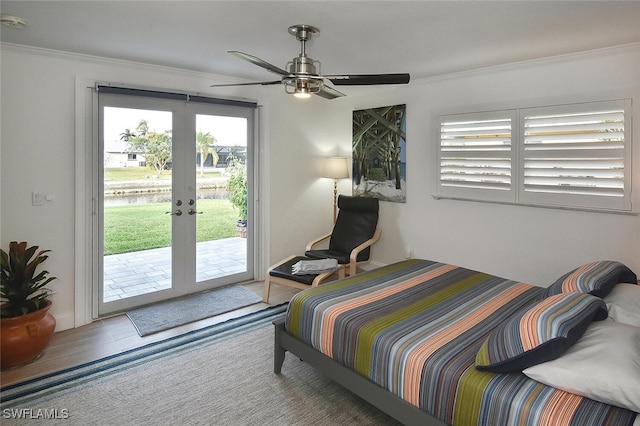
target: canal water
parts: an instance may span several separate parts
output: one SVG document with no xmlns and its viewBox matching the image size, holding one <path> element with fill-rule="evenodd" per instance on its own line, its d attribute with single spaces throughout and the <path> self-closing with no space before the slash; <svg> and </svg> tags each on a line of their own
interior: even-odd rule
<svg viewBox="0 0 640 426">
<path fill-rule="evenodd" d="M 104 207 L 141 204 L 158 203 L 164 203 L 171 202 L 171 191 L 154 191 L 154 192 L 127 194 L 105 194 L 104 199 Z M 228 192 L 224 189 L 200 189 L 198 192 L 198 199 L 228 199 Z"/>
</svg>

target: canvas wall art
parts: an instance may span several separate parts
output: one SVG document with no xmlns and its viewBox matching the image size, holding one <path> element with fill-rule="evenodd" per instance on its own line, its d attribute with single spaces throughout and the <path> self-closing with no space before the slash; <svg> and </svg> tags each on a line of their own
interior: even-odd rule
<svg viewBox="0 0 640 426">
<path fill-rule="evenodd" d="M 406 203 L 406 104 L 359 110 L 353 112 L 353 196 L 374 197 L 381 200 Z"/>
</svg>

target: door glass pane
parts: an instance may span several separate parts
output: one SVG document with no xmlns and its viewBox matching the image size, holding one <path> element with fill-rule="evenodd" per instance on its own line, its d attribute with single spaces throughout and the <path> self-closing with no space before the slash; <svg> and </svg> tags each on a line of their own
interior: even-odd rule
<svg viewBox="0 0 640 426">
<path fill-rule="evenodd" d="M 196 217 L 196 281 L 201 282 L 245 272 L 247 268 L 246 214 L 247 210 L 246 164 L 247 150 L 247 118 L 197 114 L 196 119 L 196 209 L 198 213 Z M 228 190 L 229 179 L 242 184 L 244 175 L 244 191 L 233 192 Z M 231 201 L 237 201 L 235 206 Z"/>
<path fill-rule="evenodd" d="M 171 266 L 172 216 L 166 213 L 172 211 L 172 113 L 165 111 L 104 107 L 104 150 L 103 154 L 104 170 L 103 250 L 104 255 L 103 282 L 103 303 L 171 288 Z"/>
</svg>

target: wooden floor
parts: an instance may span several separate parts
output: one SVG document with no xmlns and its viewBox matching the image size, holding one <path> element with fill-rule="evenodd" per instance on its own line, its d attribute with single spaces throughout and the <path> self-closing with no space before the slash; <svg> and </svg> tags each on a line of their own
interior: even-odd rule
<svg viewBox="0 0 640 426">
<path fill-rule="evenodd" d="M 96 321 L 88 325 L 55 333 L 47 349 L 41 358 L 30 364 L 0 372 L 0 384 L 4 386 L 40 376 L 91 361 L 173 336 L 221 322 L 288 301 L 299 290 L 289 287 L 272 283 L 269 304 L 260 303 L 240 309 L 144 337 L 140 337 L 130 320 L 124 314 Z M 256 282 L 243 286 L 255 292 L 262 298 L 263 282 Z"/>
</svg>

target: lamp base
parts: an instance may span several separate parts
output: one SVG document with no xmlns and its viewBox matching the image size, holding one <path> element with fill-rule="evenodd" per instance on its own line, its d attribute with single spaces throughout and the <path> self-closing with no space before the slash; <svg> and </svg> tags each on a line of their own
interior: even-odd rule
<svg viewBox="0 0 640 426">
<path fill-rule="evenodd" d="M 337 179 L 334 179 L 334 189 L 333 208 L 333 222 L 335 225 L 337 218 Z"/>
</svg>

